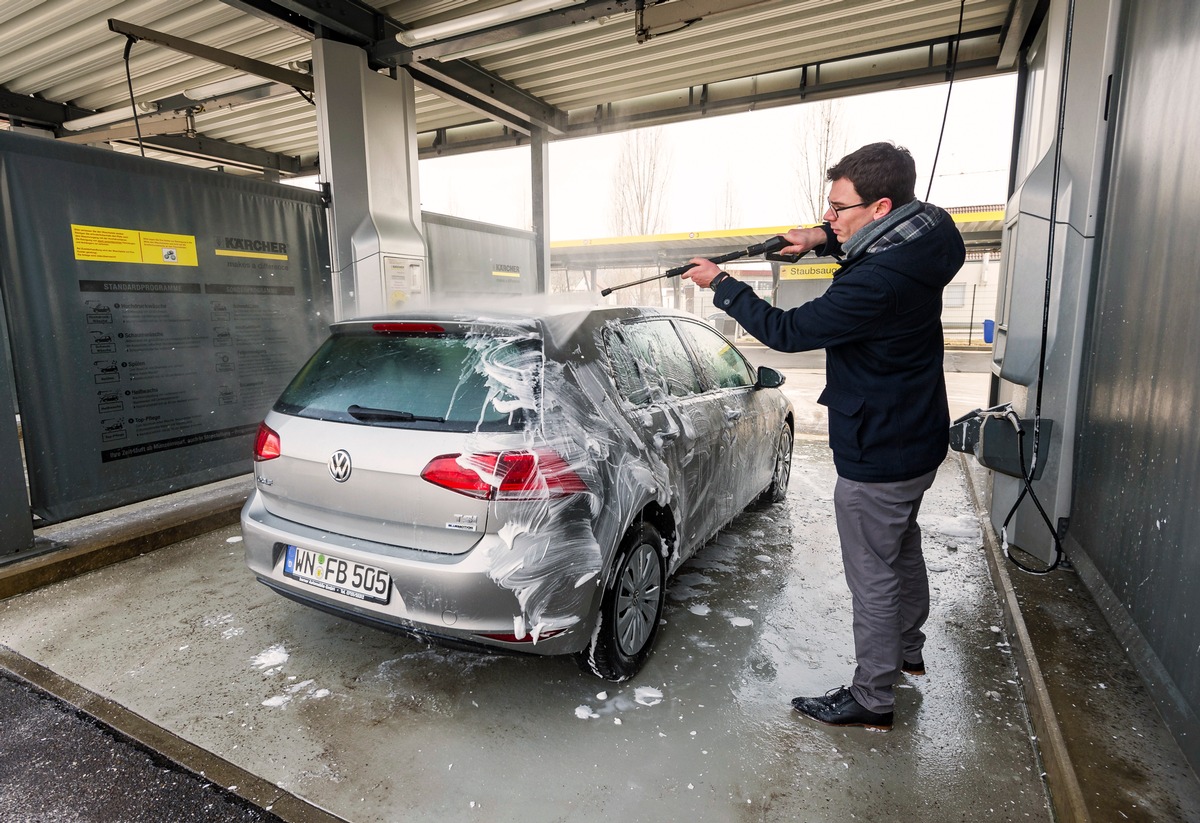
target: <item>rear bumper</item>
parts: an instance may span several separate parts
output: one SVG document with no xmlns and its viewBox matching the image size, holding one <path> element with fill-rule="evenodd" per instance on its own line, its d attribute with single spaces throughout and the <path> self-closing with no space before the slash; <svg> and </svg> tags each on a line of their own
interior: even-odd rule
<svg viewBox="0 0 1200 823">
<path fill-rule="evenodd" d="M 563 630 L 558 634 L 533 641 L 531 627 L 525 626 L 517 595 L 492 579 L 490 559 L 505 546 L 497 534 L 483 534 L 471 551 L 458 555 L 445 555 L 365 541 L 313 529 L 269 514 L 256 491 L 243 507 L 241 521 L 246 564 L 259 580 L 277 592 L 305 604 L 355 620 L 445 644 L 542 655 L 566 654 L 581 651 L 589 640 L 594 598 L 587 598 L 587 608 L 545 619 L 540 631 Z M 392 579 L 389 603 L 373 603 L 311 586 L 283 574 L 284 556 L 288 544 L 385 569 Z M 524 641 L 509 642 L 481 636 L 485 634 L 523 634 L 527 635 Z"/>
</svg>

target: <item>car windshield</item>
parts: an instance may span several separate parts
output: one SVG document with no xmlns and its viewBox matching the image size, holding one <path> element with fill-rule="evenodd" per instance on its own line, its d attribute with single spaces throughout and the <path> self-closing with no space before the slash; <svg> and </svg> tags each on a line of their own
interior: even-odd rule
<svg viewBox="0 0 1200 823">
<path fill-rule="evenodd" d="M 528 338 L 487 338 L 476 335 L 375 333 L 370 331 L 333 334 L 318 350 L 287 387 L 274 408 L 277 412 L 347 423 L 455 431 L 503 431 L 520 427 L 534 412 L 511 393 L 505 373 L 516 368 L 525 374 L 525 386 L 536 385 L 538 375 L 529 373 L 531 365 L 540 365 L 540 344 Z"/>
</svg>

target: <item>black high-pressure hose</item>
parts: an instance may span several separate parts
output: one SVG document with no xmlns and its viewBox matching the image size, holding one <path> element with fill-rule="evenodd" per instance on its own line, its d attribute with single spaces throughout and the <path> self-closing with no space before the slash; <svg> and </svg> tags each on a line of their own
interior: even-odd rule
<svg viewBox="0 0 1200 823">
<path fill-rule="evenodd" d="M 145 157 L 145 151 L 141 133 L 136 100 L 134 96 L 133 91 L 130 67 L 130 56 L 133 45 L 137 42 L 138 38 L 131 35 L 127 35 L 127 42 L 125 46 L 123 58 L 124 62 L 131 107 L 133 112 L 133 117 L 141 156 Z"/>
</svg>

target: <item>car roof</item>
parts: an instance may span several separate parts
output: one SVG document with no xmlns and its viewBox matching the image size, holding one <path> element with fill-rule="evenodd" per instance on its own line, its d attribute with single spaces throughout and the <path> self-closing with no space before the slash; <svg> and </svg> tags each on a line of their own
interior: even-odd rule
<svg viewBox="0 0 1200 823">
<path fill-rule="evenodd" d="M 618 306 L 582 303 L 576 300 L 539 297 L 513 298 L 493 298 L 457 300 L 452 304 L 433 305 L 429 307 L 408 309 L 393 313 L 348 319 L 332 324 L 333 331 L 349 331 L 357 326 L 382 322 L 431 322 L 466 324 L 489 323 L 527 329 L 542 336 L 548 349 L 562 350 L 579 341 L 581 331 L 588 332 L 590 338 L 601 326 L 615 320 L 661 317 L 695 318 L 691 315 L 671 309 L 652 307 Z"/>
</svg>

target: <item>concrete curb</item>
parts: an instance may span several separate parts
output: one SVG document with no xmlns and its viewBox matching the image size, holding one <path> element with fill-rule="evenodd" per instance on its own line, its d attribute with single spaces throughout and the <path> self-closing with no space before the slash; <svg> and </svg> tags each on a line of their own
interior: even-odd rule
<svg viewBox="0 0 1200 823">
<path fill-rule="evenodd" d="M 1092 819 L 1054 709 L 1048 689 L 1008 571 L 1003 550 L 991 523 L 982 488 L 977 484 L 972 465 L 964 454 L 958 453 L 970 496 L 983 530 L 984 546 L 993 582 L 999 596 L 1008 634 L 1013 642 L 1014 659 L 1020 674 L 1037 746 L 1045 770 L 1044 778 L 1048 786 L 1052 812 L 1056 820 L 1090 823 Z"/>
<path fill-rule="evenodd" d="M 253 488 L 253 476 L 244 475 L 226 480 L 40 529 L 35 532 L 35 540 L 53 550 L 0 565 L 0 600 L 90 571 L 238 522 L 239 512 Z"/>
</svg>

